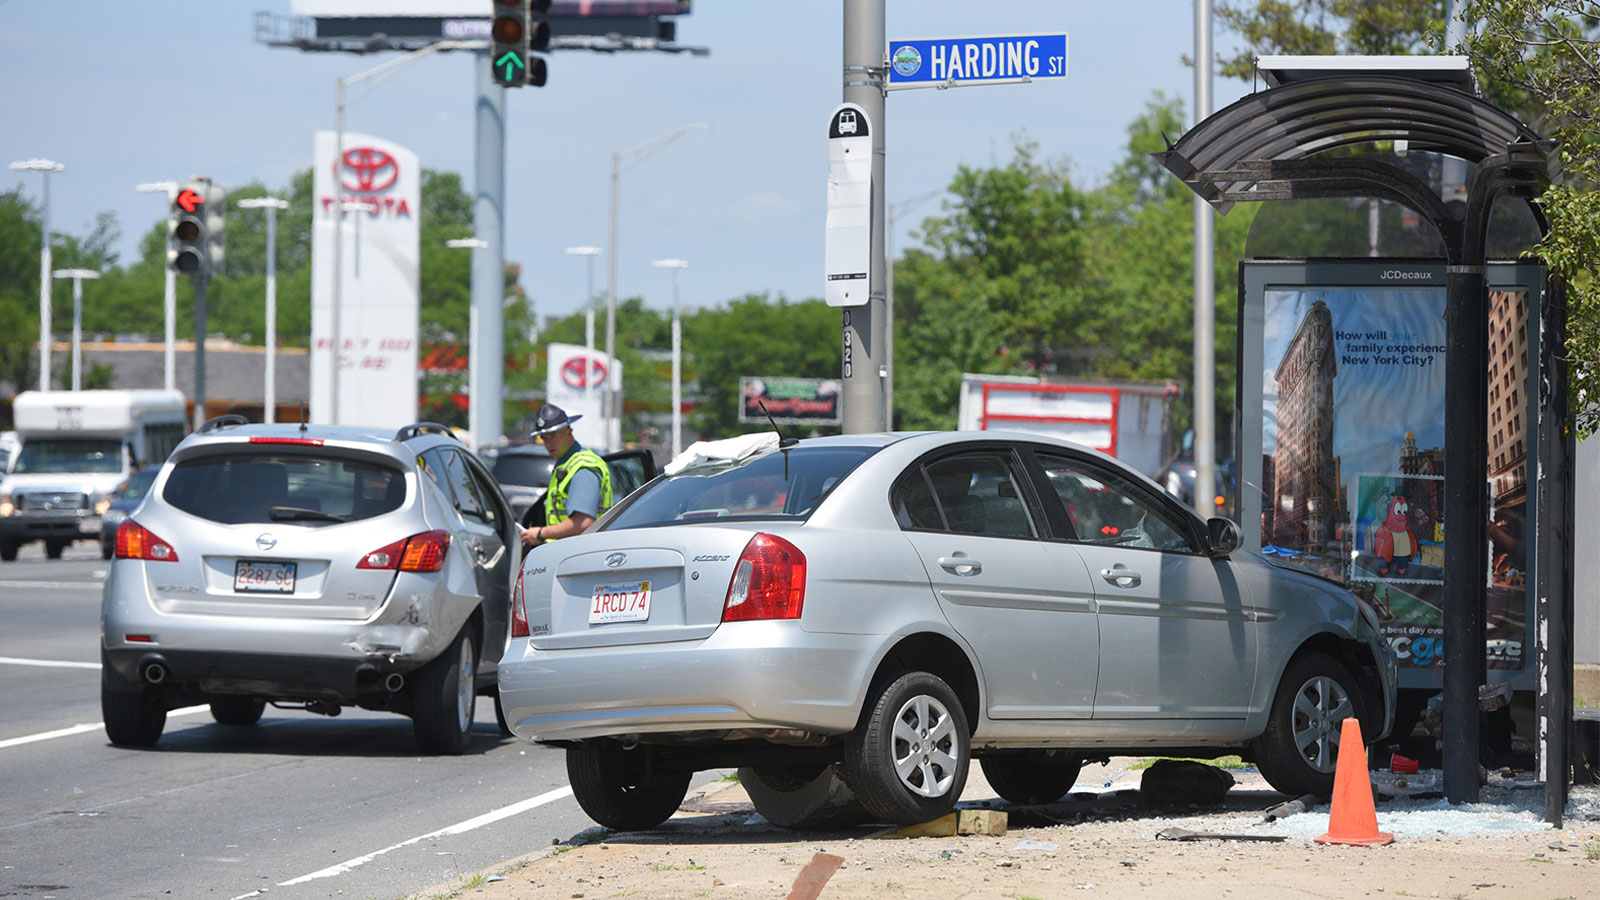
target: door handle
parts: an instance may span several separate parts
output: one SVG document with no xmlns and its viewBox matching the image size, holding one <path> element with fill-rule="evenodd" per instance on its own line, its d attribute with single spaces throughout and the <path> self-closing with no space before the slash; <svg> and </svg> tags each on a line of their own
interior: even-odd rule
<svg viewBox="0 0 1600 900">
<path fill-rule="evenodd" d="M 1142 576 L 1120 565 L 1103 569 L 1100 573 L 1103 579 L 1118 587 L 1135 587 L 1140 585 L 1142 581 Z"/>
<path fill-rule="evenodd" d="M 977 574 L 982 571 L 982 563 L 961 553 L 950 557 L 940 557 L 937 562 L 941 567 L 950 570 L 958 575 L 966 575 Z"/>
</svg>

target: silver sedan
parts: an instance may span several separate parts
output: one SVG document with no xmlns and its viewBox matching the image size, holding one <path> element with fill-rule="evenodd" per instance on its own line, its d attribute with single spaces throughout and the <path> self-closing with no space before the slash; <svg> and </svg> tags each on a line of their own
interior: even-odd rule
<svg viewBox="0 0 1600 900">
<path fill-rule="evenodd" d="M 569 773 L 579 804 L 601 825 L 624 830 L 653 827 L 673 814 L 696 770 L 736 765 L 760 813 L 780 825 L 817 826 L 824 799 L 852 798 L 875 820 L 913 824 L 947 813 L 961 793 L 974 756 L 1001 797 L 1020 803 L 1053 801 L 1068 792 L 1085 760 L 1123 753 L 1209 757 L 1241 753 L 1284 793 L 1330 792 L 1343 719 L 1355 717 L 1369 742 L 1385 736 L 1393 716 L 1396 665 L 1372 610 L 1337 584 L 1274 566 L 1239 549 L 1239 530 L 1225 518 L 1201 519 L 1119 461 L 1084 447 L 1036 435 L 987 432 L 860 435 L 737 446 L 701 455 L 630 496 L 587 533 L 531 551 L 513 593 L 512 640 L 499 668 L 502 706 L 516 735 L 567 748 Z"/>
</svg>

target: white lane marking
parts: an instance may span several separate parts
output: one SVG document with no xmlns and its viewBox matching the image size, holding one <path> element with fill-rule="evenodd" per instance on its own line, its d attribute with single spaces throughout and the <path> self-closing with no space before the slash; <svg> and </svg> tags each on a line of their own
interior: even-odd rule
<svg viewBox="0 0 1600 900">
<path fill-rule="evenodd" d="M 0 750 L 16 746 L 98 730 L 105 726 L 102 722 L 75 725 L 65 728 L 0 741 Z M 209 705 L 202 705 L 171 710 L 167 714 L 168 718 L 191 715 L 209 711 Z"/>
<path fill-rule="evenodd" d="M 19 658 L 0 656 L 0 664 L 23 665 L 50 667 L 84 668 L 97 670 L 101 668 L 101 663 L 89 662 L 65 661 Z"/>
<path fill-rule="evenodd" d="M 0 588 L 12 587 L 21 588 L 74 589 L 94 588 L 98 589 L 103 587 L 103 581 L 60 582 L 56 581 L 7 581 L 0 581 Z"/>
<path fill-rule="evenodd" d="M 327 868 L 280 883 L 278 887 L 286 887 L 318 879 L 336 876 L 352 870 L 384 854 L 432 838 L 458 834 L 478 828 L 572 795 L 572 788 L 568 786 L 549 791 L 522 801 L 426 834 L 420 835 L 390 846 Z"/>
</svg>

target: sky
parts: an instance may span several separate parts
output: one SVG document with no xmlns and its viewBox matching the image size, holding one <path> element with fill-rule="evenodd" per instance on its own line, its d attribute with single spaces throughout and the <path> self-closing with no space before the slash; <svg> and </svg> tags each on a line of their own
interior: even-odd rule
<svg viewBox="0 0 1600 900">
<path fill-rule="evenodd" d="M 666 257 L 686 260 L 680 295 L 684 307 L 715 305 L 755 292 L 797 300 L 822 296 L 828 116 L 842 98 L 842 0 L 694 0 L 692 12 L 678 21 L 678 41 L 711 49 L 709 55 L 560 51 L 549 56 L 549 85 L 508 90 L 506 260 L 522 264 L 522 280 L 542 318 L 574 312 L 588 295 L 586 259 L 564 253 L 569 246 L 606 246 L 611 155 L 694 122 L 710 123 L 639 160 L 620 179 L 617 296 L 642 296 L 652 308 L 671 308 L 672 272 L 650 264 Z M 287 15 L 291 0 L 146 0 L 137 4 L 104 0 L 0 0 L 0 163 L 44 156 L 68 167 L 51 178 L 51 219 L 54 230 L 85 233 L 99 211 L 115 211 L 121 228 L 121 263 L 136 258 L 138 238 L 166 214 L 160 195 L 136 193 L 135 184 L 204 174 L 232 188 L 256 179 L 277 191 L 310 162 L 313 132 L 335 127 L 335 82 L 396 56 L 305 53 L 255 41 L 256 10 Z M 960 4 L 886 0 L 888 38 L 1068 32 L 1070 77 L 1061 82 L 892 92 L 886 100 L 886 194 L 897 215 L 890 239 L 896 254 L 915 244 L 917 224 L 940 211 L 940 193 L 961 166 L 1004 165 L 1019 135 L 1036 142 L 1043 158 L 1067 161 L 1080 187 L 1093 187 L 1123 155 L 1127 126 L 1159 90 L 1192 106 L 1193 5 L 1182 0 L 998 0 Z M 472 187 L 474 55 L 454 52 L 421 60 L 346 110 L 346 129 L 394 140 L 416 151 L 427 168 L 459 172 Z M 0 169 L 0 185 L 38 198 L 40 175 Z M 1220 77 L 1214 81 L 1214 109 L 1243 96 L 1249 85 Z M 604 294 L 607 261 L 594 265 L 595 291 Z"/>
</svg>

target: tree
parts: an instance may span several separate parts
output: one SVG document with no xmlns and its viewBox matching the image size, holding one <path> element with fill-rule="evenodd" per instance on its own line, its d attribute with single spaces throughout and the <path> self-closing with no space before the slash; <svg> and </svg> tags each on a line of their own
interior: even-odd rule
<svg viewBox="0 0 1600 900">
<path fill-rule="evenodd" d="M 1254 77 L 1256 57 L 1264 55 L 1332 55 L 1337 54 L 1408 55 L 1424 51 L 1436 43 L 1443 30 L 1443 3 L 1437 0 L 1255 0 L 1251 2 L 1219 2 L 1215 12 L 1222 25 L 1240 38 L 1244 45 L 1230 56 L 1218 55 L 1221 74 L 1248 80 Z"/>
</svg>

